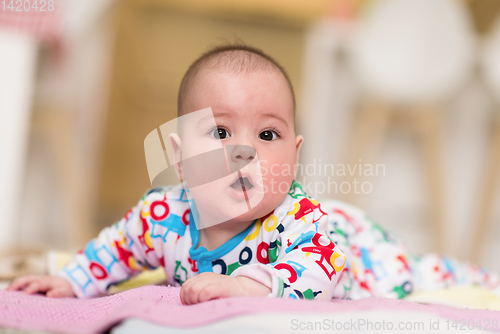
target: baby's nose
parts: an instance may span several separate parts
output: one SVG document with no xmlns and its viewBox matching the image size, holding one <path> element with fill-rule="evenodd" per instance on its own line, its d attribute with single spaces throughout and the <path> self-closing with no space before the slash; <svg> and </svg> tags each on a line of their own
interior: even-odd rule
<svg viewBox="0 0 500 334">
<path fill-rule="evenodd" d="M 231 173 L 235 172 L 242 168 L 248 164 L 254 159 L 256 155 L 256 151 L 253 147 L 245 145 L 227 145 L 226 150 L 228 157 Z"/>
<path fill-rule="evenodd" d="M 250 161 L 254 159 L 255 155 L 255 149 L 252 147 L 244 145 L 233 145 L 234 148 L 232 152 L 232 159 L 234 160 L 238 160 L 238 159 L 246 161 L 246 160 Z"/>
</svg>

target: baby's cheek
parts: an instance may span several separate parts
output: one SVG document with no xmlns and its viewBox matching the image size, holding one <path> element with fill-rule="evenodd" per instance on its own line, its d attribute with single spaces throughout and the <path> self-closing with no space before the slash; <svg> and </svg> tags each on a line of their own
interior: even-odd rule
<svg viewBox="0 0 500 334">
<path fill-rule="evenodd" d="M 269 200 L 269 196 L 274 195 L 286 194 L 287 193 L 294 178 L 294 165 L 287 161 L 276 161 L 271 162 L 265 162 L 261 164 L 262 168 L 262 176 L 265 194 L 265 195 Z"/>
<path fill-rule="evenodd" d="M 288 161 L 277 161 L 275 158 L 272 162 L 259 155 L 259 162 L 262 178 L 260 183 L 262 186 L 262 191 L 264 192 L 264 196 L 258 205 L 252 211 L 252 219 L 264 216 L 279 206 L 285 198 L 289 190 L 291 184 L 294 178 L 294 165 L 290 165 Z"/>
</svg>

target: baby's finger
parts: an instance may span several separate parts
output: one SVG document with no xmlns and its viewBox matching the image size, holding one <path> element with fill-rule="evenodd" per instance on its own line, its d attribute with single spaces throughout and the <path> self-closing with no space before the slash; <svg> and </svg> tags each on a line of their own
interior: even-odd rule
<svg viewBox="0 0 500 334">
<path fill-rule="evenodd" d="M 61 289 L 53 288 L 55 289 L 48 290 L 46 293 L 46 297 L 51 298 L 61 298 L 63 295 L 63 291 L 62 293 Z"/>
<path fill-rule="evenodd" d="M 196 285 L 194 284 L 186 285 L 184 288 L 184 283 L 181 290 L 183 292 L 182 297 L 182 299 L 185 305 L 190 305 L 195 303 L 196 297 Z M 195 289 L 193 289 L 193 285 L 195 288 Z"/>
<path fill-rule="evenodd" d="M 183 283 L 181 287 L 180 298 L 181 298 L 181 302 L 185 305 L 190 305 L 190 301 L 189 296 L 190 287 L 196 280 L 196 276 L 191 278 L 190 278 Z"/>
<path fill-rule="evenodd" d="M 198 302 L 202 303 L 210 300 L 219 298 L 224 296 L 225 292 L 225 288 L 221 285 L 217 284 L 210 284 L 206 286 L 205 286 L 203 290 L 199 293 L 198 298 Z"/>
<path fill-rule="evenodd" d="M 184 292 L 181 286 L 180 296 L 179 294 L 181 302 L 181 303 L 185 305 L 186 304 L 184 300 Z"/>
<path fill-rule="evenodd" d="M 46 297 L 53 298 L 58 298 L 73 297 L 73 294 L 68 292 L 67 289 L 61 288 L 52 288 L 46 292 Z"/>
<path fill-rule="evenodd" d="M 186 284 L 186 282 L 182 285 L 180 294 L 181 302 L 185 305 L 190 305 L 190 302 L 188 294 L 189 294 L 188 286 Z"/>
<path fill-rule="evenodd" d="M 46 283 L 48 282 L 39 281 L 35 281 L 31 283 L 30 283 L 26 289 L 23 291 L 27 294 L 32 294 L 38 292 L 44 292 L 50 289 L 50 284 Z"/>
<path fill-rule="evenodd" d="M 14 291 L 21 290 L 26 286 L 32 282 L 34 279 L 35 281 L 36 276 L 24 276 L 16 278 L 15 278 L 9 285 L 6 290 L 9 291 Z"/>
<path fill-rule="evenodd" d="M 210 280 L 206 279 L 199 279 L 194 282 L 189 286 L 187 291 L 186 298 L 187 299 L 189 304 L 195 304 L 200 302 L 200 295 L 205 289 L 205 288 L 211 284 Z"/>
</svg>

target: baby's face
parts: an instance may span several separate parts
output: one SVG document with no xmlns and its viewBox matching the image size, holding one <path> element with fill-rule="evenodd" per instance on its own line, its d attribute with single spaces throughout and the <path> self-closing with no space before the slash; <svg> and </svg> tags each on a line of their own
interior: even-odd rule
<svg viewBox="0 0 500 334">
<path fill-rule="evenodd" d="M 188 113 L 211 107 L 215 121 L 206 123 L 207 129 L 203 129 L 203 121 L 200 122 L 200 136 L 181 135 L 181 154 L 183 159 L 223 146 L 228 159 L 247 164 L 241 171 L 244 189 L 242 189 L 241 180 L 235 180 L 235 173 L 215 182 L 205 185 L 202 192 L 210 191 L 213 198 L 230 210 L 234 209 L 234 221 L 247 221 L 262 217 L 277 207 L 284 199 L 294 178 L 294 167 L 297 162 L 298 152 L 302 138 L 295 135 L 294 124 L 293 98 L 287 83 L 281 74 L 271 71 L 259 71 L 243 74 L 224 73 L 207 70 L 198 74 L 195 85 L 190 92 L 186 106 Z"/>
</svg>

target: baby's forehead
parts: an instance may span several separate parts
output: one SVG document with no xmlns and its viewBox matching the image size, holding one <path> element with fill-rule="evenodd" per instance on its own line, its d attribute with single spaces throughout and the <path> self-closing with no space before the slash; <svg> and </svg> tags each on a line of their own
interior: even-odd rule
<svg viewBox="0 0 500 334">
<path fill-rule="evenodd" d="M 225 68 L 213 67 L 202 68 L 193 78 L 190 87 L 201 87 L 205 85 L 209 85 L 212 86 L 225 80 L 232 79 L 250 80 L 252 78 L 261 78 L 260 86 L 275 84 L 283 84 L 284 88 L 288 89 L 292 93 L 291 89 L 286 78 L 278 69 L 271 67 L 266 68 L 246 69 L 238 71 L 229 70 Z"/>
<path fill-rule="evenodd" d="M 272 98 L 272 102 L 287 106 L 290 111 L 293 119 L 295 112 L 295 100 L 292 88 L 287 79 L 280 71 L 273 68 L 236 72 L 218 68 L 207 68 L 202 70 L 193 78 L 189 92 L 186 97 L 186 104 L 191 104 L 200 100 L 213 100 L 212 98 L 217 97 L 217 101 L 223 103 L 241 94 L 251 96 L 255 102 L 263 101 L 267 97 L 269 100 L 269 94 L 273 94 Z M 192 112 L 194 110 L 192 105 L 186 112 Z"/>
<path fill-rule="evenodd" d="M 295 98 L 292 85 L 285 71 L 275 60 L 264 54 L 255 53 L 248 50 L 226 50 L 228 51 L 216 52 L 207 56 L 203 56 L 191 65 L 181 83 L 179 94 L 179 114 L 183 114 L 185 105 L 192 96 L 191 91 L 210 81 L 205 79 L 223 76 L 236 76 L 253 75 L 257 73 L 264 74 L 272 77 L 274 82 L 283 82 L 288 88 L 291 94 L 294 110 L 295 108 Z"/>
<path fill-rule="evenodd" d="M 293 94 L 289 88 L 286 80 L 279 72 L 269 71 L 255 71 L 247 73 L 235 73 L 220 71 L 208 71 L 200 74 L 200 76 L 188 97 L 186 112 L 196 111 L 211 106 L 215 118 L 230 118 L 233 114 L 244 116 L 250 115 L 255 118 L 272 115 L 286 120 L 287 124 L 293 127 L 295 122 L 295 108 Z"/>
</svg>

